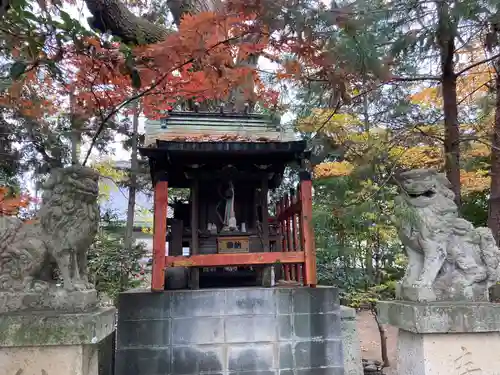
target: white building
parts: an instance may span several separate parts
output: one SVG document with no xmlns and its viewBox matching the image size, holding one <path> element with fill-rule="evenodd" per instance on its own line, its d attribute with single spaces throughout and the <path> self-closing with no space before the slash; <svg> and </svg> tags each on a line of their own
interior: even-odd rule
<svg viewBox="0 0 500 375">
<path fill-rule="evenodd" d="M 139 191 L 136 195 L 136 199 L 134 219 L 134 235 L 135 239 L 144 243 L 149 254 L 152 252 L 153 235 L 149 233 L 144 233 L 143 228 L 147 228 L 152 229 L 153 225 L 153 215 L 152 211 L 153 205 L 153 198 L 152 194 L 145 194 Z M 101 200 L 100 204 L 101 212 L 109 211 L 117 215 L 118 219 L 125 225 L 127 217 L 128 199 L 128 188 L 117 186 L 115 182 L 110 179 L 105 178 L 101 178 L 100 183 L 100 187 L 101 191 L 109 192 L 109 198 Z M 125 168 L 129 167 L 130 163 L 125 161 L 120 161 L 115 163 L 115 168 Z"/>
</svg>

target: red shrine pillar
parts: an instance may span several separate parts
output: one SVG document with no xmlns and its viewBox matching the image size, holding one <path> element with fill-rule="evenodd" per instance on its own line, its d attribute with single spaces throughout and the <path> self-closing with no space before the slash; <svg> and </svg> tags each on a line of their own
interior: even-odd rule
<svg viewBox="0 0 500 375">
<path fill-rule="evenodd" d="M 154 188 L 154 213 L 153 236 L 152 281 L 151 287 L 152 291 L 163 291 L 165 284 L 165 269 L 166 245 L 167 223 L 168 199 L 168 180 L 166 172 L 156 176 Z"/>
<path fill-rule="evenodd" d="M 308 285 L 312 287 L 316 286 L 317 282 L 316 267 L 316 255 L 315 242 L 312 219 L 312 182 L 310 173 L 306 171 L 302 171 L 299 173 L 300 181 L 300 200 L 301 204 L 300 223 L 302 230 L 302 248 L 305 254 L 304 273 L 304 285 Z"/>
</svg>

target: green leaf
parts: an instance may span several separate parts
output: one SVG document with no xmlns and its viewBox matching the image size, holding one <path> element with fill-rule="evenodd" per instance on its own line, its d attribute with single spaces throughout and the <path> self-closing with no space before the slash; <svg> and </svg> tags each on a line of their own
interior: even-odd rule
<svg viewBox="0 0 500 375">
<path fill-rule="evenodd" d="M 133 55 L 129 53 L 129 54 L 126 55 L 125 64 L 126 67 L 131 71 L 133 71 L 135 68 L 135 64 Z"/>
<path fill-rule="evenodd" d="M 137 69 L 133 69 L 131 73 L 132 85 L 134 88 L 139 89 L 141 86 L 141 80 L 140 75 Z"/>
<path fill-rule="evenodd" d="M 129 54 L 131 49 L 130 49 L 129 45 L 128 47 L 125 43 L 120 43 L 119 50 L 121 53 L 125 54 Z"/>
<path fill-rule="evenodd" d="M 37 16 L 30 12 L 25 10 L 24 13 L 25 18 L 30 19 L 30 20 L 38 22 L 39 20 Z"/>
<path fill-rule="evenodd" d="M 16 80 L 20 78 L 22 74 L 26 71 L 27 66 L 25 62 L 21 61 L 17 61 L 11 66 L 10 71 L 10 75 L 12 79 Z"/>
<path fill-rule="evenodd" d="M 69 14 L 64 11 L 61 10 L 60 13 L 61 18 L 64 23 L 64 28 L 70 30 L 74 28 L 75 26 L 75 22 L 71 17 Z"/>
<path fill-rule="evenodd" d="M 0 92 L 1 92 L 8 89 L 11 85 L 12 84 L 12 80 L 9 78 L 1 78 L 0 81 Z"/>
</svg>

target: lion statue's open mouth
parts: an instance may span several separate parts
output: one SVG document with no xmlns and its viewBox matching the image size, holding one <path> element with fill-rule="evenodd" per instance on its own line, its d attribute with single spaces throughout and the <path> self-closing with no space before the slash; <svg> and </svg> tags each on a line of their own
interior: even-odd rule
<svg viewBox="0 0 500 375">
<path fill-rule="evenodd" d="M 420 193 L 417 193 L 407 192 L 407 195 L 411 198 L 418 198 L 420 197 L 431 198 L 435 196 L 436 192 L 435 190 L 431 188 L 432 189 L 428 189 Z"/>
<path fill-rule="evenodd" d="M 411 204 L 417 206 L 422 206 L 432 204 L 433 199 L 435 199 L 438 193 L 437 182 L 435 178 L 435 174 L 431 170 L 419 169 L 402 173 L 399 177 L 400 185 L 402 192 L 406 201 L 411 201 Z"/>
</svg>

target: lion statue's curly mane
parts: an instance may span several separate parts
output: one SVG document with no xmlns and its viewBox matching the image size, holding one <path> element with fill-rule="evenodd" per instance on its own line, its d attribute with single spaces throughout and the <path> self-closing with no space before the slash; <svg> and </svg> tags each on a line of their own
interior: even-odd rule
<svg viewBox="0 0 500 375">
<path fill-rule="evenodd" d="M 87 279 L 87 251 L 91 245 L 97 232 L 99 217 L 98 194 L 98 173 L 88 167 L 73 166 L 53 170 L 43 187 L 42 204 L 36 219 L 29 223 L 24 223 L 17 218 L 4 216 L 0 217 L 0 291 L 39 291 L 54 286 L 56 281 L 53 277 L 55 263 L 63 280 L 63 287 L 65 291 L 83 290 L 92 288 Z"/>
</svg>

